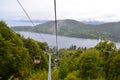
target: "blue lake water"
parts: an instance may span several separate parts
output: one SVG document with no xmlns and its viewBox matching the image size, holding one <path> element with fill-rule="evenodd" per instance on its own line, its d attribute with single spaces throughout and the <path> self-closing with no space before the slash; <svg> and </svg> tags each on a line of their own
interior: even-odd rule
<svg viewBox="0 0 120 80">
<path fill-rule="evenodd" d="M 58 36 L 58 46 L 59 50 L 61 48 L 68 48 L 72 45 L 76 45 L 78 47 L 82 47 L 85 48 L 83 47 L 89 48 L 93 47 L 99 43 L 99 40 L 93 39 L 88 39 L 76 38 L 72 37 Z M 35 40 L 43 42 L 47 42 L 49 46 L 55 46 L 56 44 L 56 39 L 55 35 L 48 34 L 38 33 L 28 32 L 21 31 L 17 32 L 19 33 L 26 38 L 29 38 L 27 37 L 32 38 Z M 120 48 L 120 43 L 116 43 L 117 48 Z"/>
</svg>

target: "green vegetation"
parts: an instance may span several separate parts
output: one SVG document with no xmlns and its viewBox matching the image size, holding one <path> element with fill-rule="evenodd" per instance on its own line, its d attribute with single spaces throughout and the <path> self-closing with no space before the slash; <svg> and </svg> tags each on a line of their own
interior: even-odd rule
<svg viewBox="0 0 120 80">
<path fill-rule="evenodd" d="M 59 55 L 59 65 L 57 68 L 57 70 L 54 70 L 55 65 L 54 63 L 55 55 L 52 56 L 52 80 L 120 80 L 120 50 L 117 50 L 115 45 L 113 42 L 107 41 L 102 41 L 94 47 L 89 49 L 83 48 L 76 48 L 76 46 L 72 46 L 68 49 L 62 49 L 58 51 Z M 48 72 L 48 55 L 44 54 L 45 49 L 49 46 L 45 43 L 39 42 L 29 38 L 26 39 L 8 28 L 8 26 L 2 21 L 0 21 L 0 79 L 3 80 L 47 80 Z M 40 57 L 40 63 L 35 64 L 34 61 L 35 56 Z"/>
<path fill-rule="evenodd" d="M 101 24 L 97 25 L 85 24 L 74 20 L 70 20 L 69 19 L 65 20 L 58 20 L 58 33 L 59 35 L 68 36 L 82 38 L 88 38 L 95 39 L 99 39 L 99 35 L 103 40 L 109 40 L 113 41 L 120 42 L 120 35 L 118 34 L 120 31 L 120 22 L 116 22 Z M 35 27 L 26 26 L 22 26 L 12 27 L 13 30 L 18 31 L 25 31 L 36 32 L 45 33 L 54 34 L 55 30 L 54 25 L 55 27 L 54 22 L 55 21 L 48 21 L 48 22 L 34 26 Z"/>
<path fill-rule="evenodd" d="M 26 39 L 22 37 L 18 34 L 17 34 L 8 28 L 8 26 L 2 21 L 0 21 L 0 66 L 1 64 L 0 69 L 0 77 L 2 77 L 2 80 L 6 80 L 10 77 L 12 76 L 17 77 L 19 77 L 23 78 L 28 76 L 38 69 L 43 70 L 43 69 L 47 70 L 47 55 L 43 54 L 43 52 L 44 48 L 48 45 L 46 43 L 42 43 L 29 38 L 27 39 Z M 42 57 L 41 60 L 41 64 L 34 64 L 34 61 L 33 60 L 36 55 Z M 24 77 L 22 77 L 23 75 L 24 73 Z"/>
</svg>

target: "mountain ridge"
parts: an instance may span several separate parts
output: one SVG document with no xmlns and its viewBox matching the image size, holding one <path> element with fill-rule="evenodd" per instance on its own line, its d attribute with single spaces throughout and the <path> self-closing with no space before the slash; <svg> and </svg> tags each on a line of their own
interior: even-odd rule
<svg viewBox="0 0 120 80">
<path fill-rule="evenodd" d="M 114 41 L 120 41 L 120 34 L 119 36 L 120 28 L 120 22 L 115 22 L 107 23 L 96 25 L 87 24 L 74 20 L 70 19 L 66 19 L 64 20 L 60 20 L 56 21 L 59 23 L 57 23 L 58 27 L 58 33 L 59 35 L 68 36 L 83 38 L 91 38 L 98 39 L 100 35 L 102 38 L 103 39 L 108 39 Z M 53 21 L 47 21 L 49 22 L 44 22 L 46 23 L 36 25 L 35 28 L 38 30 L 36 31 L 33 28 L 29 27 L 12 27 L 13 30 L 22 31 L 28 31 L 35 32 L 47 33 L 54 34 L 55 32 L 55 22 Z"/>
</svg>

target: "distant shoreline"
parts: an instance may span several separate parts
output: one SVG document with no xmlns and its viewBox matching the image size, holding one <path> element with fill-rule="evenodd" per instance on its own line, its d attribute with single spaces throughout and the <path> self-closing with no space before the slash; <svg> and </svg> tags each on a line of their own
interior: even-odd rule
<svg viewBox="0 0 120 80">
<path fill-rule="evenodd" d="M 65 48 L 65 47 L 68 48 L 73 45 L 76 45 L 78 47 L 87 47 L 88 48 L 93 47 L 100 41 L 97 39 L 86 39 L 82 38 L 70 37 L 66 36 L 68 37 L 64 36 L 59 36 L 58 34 L 58 38 L 59 48 Z M 54 46 L 55 46 L 55 35 L 51 34 L 37 33 L 33 32 L 21 31 L 17 31 L 17 33 L 19 33 L 26 38 L 30 37 L 31 38 L 35 39 L 36 40 L 46 42 L 43 40 L 45 39 L 48 43 L 50 47 L 51 45 Z M 115 42 L 118 49 L 120 48 L 120 43 Z M 44 39 L 42 39 L 43 37 Z M 64 46 L 63 45 L 64 42 Z"/>
</svg>

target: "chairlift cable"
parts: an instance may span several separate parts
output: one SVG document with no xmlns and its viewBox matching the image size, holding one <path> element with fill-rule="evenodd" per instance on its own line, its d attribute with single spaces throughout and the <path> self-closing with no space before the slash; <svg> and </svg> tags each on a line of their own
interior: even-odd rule
<svg viewBox="0 0 120 80">
<path fill-rule="evenodd" d="M 54 8 L 55 20 L 55 28 L 56 40 L 56 54 L 58 58 L 58 38 L 57 25 L 58 27 L 57 22 L 57 17 L 56 4 L 56 0 L 54 0 Z M 22 5 L 19 0 L 17 0 L 18 3 L 28 18 L 29 20 L 35 28 L 37 32 L 38 31 L 39 32 L 36 28 L 34 23 L 25 9 Z M 41 36 L 44 40 L 46 43 L 46 40 Z"/>
<path fill-rule="evenodd" d="M 29 20 L 37 32 L 39 32 L 38 29 L 37 30 L 34 23 L 25 9 L 22 5 L 19 0 L 17 0 L 18 3 L 22 9 Z M 42 36 L 40 33 L 41 38 L 46 42 L 47 42 Z"/>
<path fill-rule="evenodd" d="M 57 17 L 56 4 L 56 0 L 54 0 L 54 9 L 55 21 L 55 28 L 56 40 L 56 51 L 57 59 L 59 55 L 58 54 L 58 35 L 57 26 L 58 28 L 57 21 Z"/>
<path fill-rule="evenodd" d="M 35 25 L 28 14 L 25 9 L 22 5 L 19 0 L 17 0 L 17 1 L 24 12 L 32 24 L 34 27 Z"/>
</svg>

